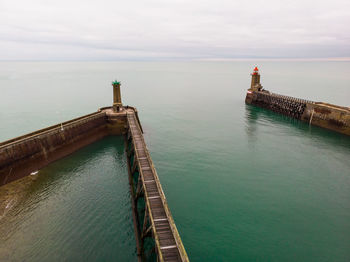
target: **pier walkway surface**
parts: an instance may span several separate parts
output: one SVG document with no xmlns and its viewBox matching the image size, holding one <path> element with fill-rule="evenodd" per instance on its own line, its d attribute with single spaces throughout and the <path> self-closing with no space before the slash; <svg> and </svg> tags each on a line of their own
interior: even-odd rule
<svg viewBox="0 0 350 262">
<path fill-rule="evenodd" d="M 138 252 L 140 260 L 144 260 L 145 252 L 145 239 L 150 236 L 154 241 L 154 246 L 153 251 L 155 251 L 158 261 L 189 261 L 169 208 L 157 174 L 145 143 L 142 132 L 142 129 L 135 114 L 134 110 L 128 109 L 127 112 L 128 129 L 127 138 L 127 151 L 130 183 L 133 199 L 134 219 L 136 220 L 135 227 L 135 232 L 140 232 L 137 237 L 138 247 Z M 144 214 L 138 214 L 140 205 L 139 201 L 140 197 L 144 205 Z"/>
<path fill-rule="evenodd" d="M 0 143 L 0 186 L 8 183 L 37 171 L 51 163 L 74 152 L 83 147 L 107 136 L 112 135 L 124 136 L 127 156 L 128 173 L 132 203 L 132 208 L 138 259 L 140 261 L 189 261 L 170 211 L 160 182 L 144 140 L 142 127 L 139 120 L 137 109 L 129 106 L 124 107 L 120 106 L 116 111 L 111 107 L 100 108 L 97 112 L 49 127 Z"/>
</svg>

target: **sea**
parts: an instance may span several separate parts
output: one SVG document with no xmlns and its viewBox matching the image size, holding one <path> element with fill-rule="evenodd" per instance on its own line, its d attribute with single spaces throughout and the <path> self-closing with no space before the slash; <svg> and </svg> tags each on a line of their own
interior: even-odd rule
<svg viewBox="0 0 350 262">
<path fill-rule="evenodd" d="M 343 106 L 350 106 L 350 62 L 342 61 L 236 61 L 132 62 L 0 62 L 0 142 L 11 138 L 96 111 L 101 107 L 112 105 L 112 80 L 120 80 L 123 104 L 137 107 L 147 143 L 183 243 L 191 261 L 350 261 L 350 137 L 317 127 L 259 108 L 245 104 L 244 99 L 251 80 L 250 74 L 255 66 L 259 66 L 262 86 L 272 92 L 310 100 L 327 102 Z M 123 137 L 107 137 L 47 166 L 34 175 L 30 175 L 0 188 L 0 261 L 137 261 L 124 143 Z"/>
</svg>

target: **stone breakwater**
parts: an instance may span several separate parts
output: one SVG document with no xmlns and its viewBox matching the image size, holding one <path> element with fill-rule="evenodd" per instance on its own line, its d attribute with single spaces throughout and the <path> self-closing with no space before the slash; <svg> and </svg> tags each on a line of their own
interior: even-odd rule
<svg viewBox="0 0 350 262">
<path fill-rule="evenodd" d="M 100 139 L 108 135 L 122 135 L 126 132 L 127 124 L 126 113 L 123 111 L 116 113 L 110 108 L 102 108 L 97 112 L 87 115 L 62 123 L 39 130 L 7 141 L 0 143 L 0 186 L 35 172 L 52 162 L 68 155 L 79 149 Z"/>
<path fill-rule="evenodd" d="M 247 93 L 245 100 L 247 104 L 250 104 L 265 108 L 284 115 L 307 122 L 310 124 L 332 130 L 346 135 L 350 135 L 350 108 L 330 104 L 321 102 L 316 102 L 282 95 L 271 93 L 266 90 L 259 91 L 250 89 Z"/>
</svg>

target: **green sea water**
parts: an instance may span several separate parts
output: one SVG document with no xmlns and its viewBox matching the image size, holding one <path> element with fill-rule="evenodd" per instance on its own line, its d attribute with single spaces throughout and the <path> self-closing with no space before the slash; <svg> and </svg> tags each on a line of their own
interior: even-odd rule
<svg viewBox="0 0 350 262">
<path fill-rule="evenodd" d="M 350 138 L 346 136 L 303 123 L 244 103 L 246 91 L 250 84 L 250 72 L 255 65 L 250 62 L 9 62 L 0 62 L 0 141 L 92 112 L 112 103 L 112 80 L 117 79 L 121 81 L 123 103 L 138 107 L 146 140 L 181 237 L 191 261 L 350 261 Z M 129 191 L 122 138 L 105 138 L 45 168 L 37 174 L 15 182 L 12 187 L 0 188 L 0 195 L 8 208 L 0 214 L 0 261 L 135 261 L 136 257 Z M 350 104 L 350 62 L 274 62 L 259 62 L 264 88 L 277 93 L 318 101 L 323 101 L 345 106 Z"/>
</svg>

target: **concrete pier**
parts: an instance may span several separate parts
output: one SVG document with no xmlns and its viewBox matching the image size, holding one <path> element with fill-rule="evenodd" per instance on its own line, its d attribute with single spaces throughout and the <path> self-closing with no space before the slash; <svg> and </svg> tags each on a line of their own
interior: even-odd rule
<svg viewBox="0 0 350 262">
<path fill-rule="evenodd" d="M 252 79 L 251 86 L 247 91 L 245 102 L 253 105 L 268 109 L 273 111 L 308 123 L 314 125 L 335 131 L 346 135 L 350 135 L 350 107 L 343 107 L 322 102 L 316 102 L 277 94 L 264 90 L 260 82 L 260 76 L 257 66 L 252 74 Z"/>
<path fill-rule="evenodd" d="M 168 205 L 157 174 L 143 136 L 143 131 L 136 108 L 122 105 L 120 91 L 120 82 L 113 81 L 113 106 L 100 108 L 97 112 L 46 128 L 0 143 L 0 186 L 1 186 L 28 175 L 59 159 L 64 157 L 85 146 L 109 135 L 120 135 L 125 137 L 126 150 L 134 224 L 138 258 L 139 261 L 189 261 L 184 247 Z M 146 209 L 138 208 L 141 204 Z"/>
<path fill-rule="evenodd" d="M 126 110 L 116 113 L 109 107 L 97 110 L 97 112 L 87 115 L 62 123 L 52 126 L 0 143 L 0 186 L 30 174 L 57 160 L 66 156 L 85 146 L 94 142 L 108 135 L 121 135 L 125 134 L 127 127 Z"/>
<path fill-rule="evenodd" d="M 158 176 L 144 139 L 142 129 L 133 110 L 128 109 L 127 115 L 128 121 L 128 132 L 126 138 L 126 147 L 130 189 L 132 197 L 133 216 L 134 222 L 135 234 L 137 245 L 137 250 L 139 261 L 149 261 L 153 254 L 157 256 L 157 261 L 189 261 L 184 247 L 172 216 Z"/>
</svg>

